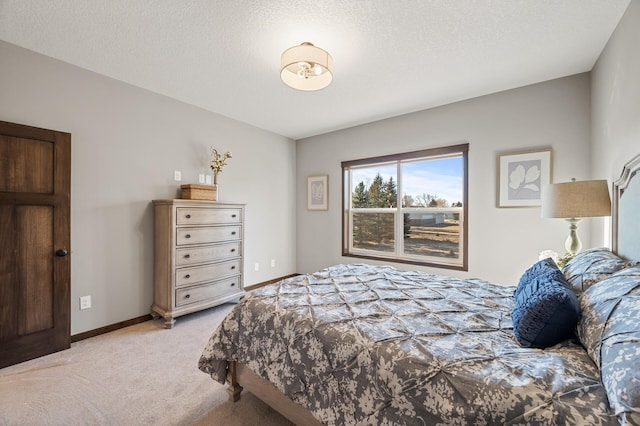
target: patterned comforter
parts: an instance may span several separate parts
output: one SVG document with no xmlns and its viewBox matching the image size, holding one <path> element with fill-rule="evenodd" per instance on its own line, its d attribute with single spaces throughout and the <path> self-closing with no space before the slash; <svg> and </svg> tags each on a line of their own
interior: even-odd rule
<svg viewBox="0 0 640 426">
<path fill-rule="evenodd" d="M 415 272 L 400 271 L 392 267 L 358 264 L 334 266 L 313 274 L 297 276 L 255 291 L 234 308 L 209 340 L 198 367 L 220 383 L 225 383 L 229 360 L 240 361 L 272 383 L 283 393 L 312 412 L 319 421 L 332 425 L 378 424 L 383 425 L 413 424 L 420 425 L 515 424 L 580 425 L 619 424 L 610 410 L 597 368 L 579 342 L 568 341 L 544 350 L 520 347 L 513 336 L 511 316 L 514 287 L 505 287 L 478 280 L 464 280 Z"/>
</svg>

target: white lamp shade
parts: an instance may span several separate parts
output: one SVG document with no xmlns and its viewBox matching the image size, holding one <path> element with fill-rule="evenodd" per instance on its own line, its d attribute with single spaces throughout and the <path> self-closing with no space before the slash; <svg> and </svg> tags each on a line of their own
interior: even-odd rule
<svg viewBox="0 0 640 426">
<path fill-rule="evenodd" d="M 302 43 L 301 45 L 292 47 L 284 51 L 281 57 L 281 78 L 289 86 L 299 90 L 310 91 L 322 89 L 330 84 L 332 80 L 333 60 L 330 54 L 324 50 L 315 46 L 310 43 Z M 308 67 L 308 73 L 304 73 L 304 67 Z"/>
<path fill-rule="evenodd" d="M 606 216 L 611 216 L 611 203 L 607 184 L 607 180 L 591 180 L 589 181 L 576 181 L 553 184 L 543 186 L 542 195 L 542 217 L 547 218 L 580 218 Z"/>
</svg>

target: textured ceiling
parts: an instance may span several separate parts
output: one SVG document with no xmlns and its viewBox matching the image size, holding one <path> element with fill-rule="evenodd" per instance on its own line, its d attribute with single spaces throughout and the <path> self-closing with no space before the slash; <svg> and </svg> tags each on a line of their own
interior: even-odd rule
<svg viewBox="0 0 640 426">
<path fill-rule="evenodd" d="M 0 0 L 0 39 L 67 62 L 294 139 L 298 139 L 469 98 L 590 70 L 631 0 L 284 0 Z M 309 41 L 331 53 L 335 63 L 333 84 L 319 92 L 302 92 L 287 87 L 279 78 L 280 54 L 288 47 Z"/>
</svg>

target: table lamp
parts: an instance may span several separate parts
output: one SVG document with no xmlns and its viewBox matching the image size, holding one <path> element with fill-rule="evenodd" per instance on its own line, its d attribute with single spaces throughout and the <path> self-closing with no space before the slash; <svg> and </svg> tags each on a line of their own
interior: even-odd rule
<svg viewBox="0 0 640 426">
<path fill-rule="evenodd" d="M 571 182 L 544 185 L 542 192 L 542 209 L 541 213 L 543 218 L 564 218 L 570 223 L 570 233 L 565 242 L 565 249 L 573 255 L 581 251 L 582 245 L 577 233 L 578 227 L 577 225 L 581 218 L 611 216 L 611 203 L 606 180 L 577 181 L 573 178 Z"/>
</svg>

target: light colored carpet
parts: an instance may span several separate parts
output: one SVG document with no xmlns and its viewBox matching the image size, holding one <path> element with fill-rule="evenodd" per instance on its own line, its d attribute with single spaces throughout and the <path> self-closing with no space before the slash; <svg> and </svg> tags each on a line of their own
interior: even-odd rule
<svg viewBox="0 0 640 426">
<path fill-rule="evenodd" d="M 210 335 L 234 305 L 227 304 L 204 311 L 178 318 L 175 326 L 172 330 L 163 329 L 163 320 L 149 321 L 72 344 L 70 349 L 16 365 L 0 369 L 0 425 L 220 425 L 229 426 L 252 425 L 292 425 L 286 419 L 249 393 L 243 391 L 241 400 L 235 404 L 228 401 L 227 387 L 215 382 L 197 368 L 198 359 Z"/>
</svg>

